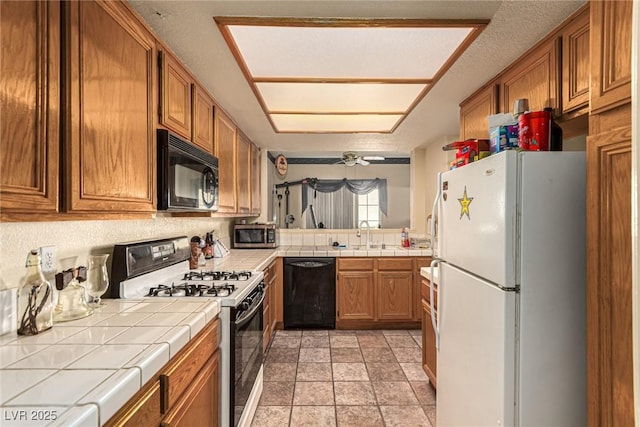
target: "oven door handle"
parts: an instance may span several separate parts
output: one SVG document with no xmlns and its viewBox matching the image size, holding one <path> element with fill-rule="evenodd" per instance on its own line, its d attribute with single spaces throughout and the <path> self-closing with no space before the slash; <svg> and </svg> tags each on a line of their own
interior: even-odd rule
<svg viewBox="0 0 640 427">
<path fill-rule="evenodd" d="M 265 294 L 263 292 L 262 294 L 259 301 L 259 302 L 254 305 L 254 309 L 253 307 L 249 312 L 245 314 L 240 318 L 235 321 L 236 328 L 241 328 L 247 324 L 251 319 L 256 312 L 258 310 L 262 308 L 262 304 L 265 298 Z"/>
</svg>

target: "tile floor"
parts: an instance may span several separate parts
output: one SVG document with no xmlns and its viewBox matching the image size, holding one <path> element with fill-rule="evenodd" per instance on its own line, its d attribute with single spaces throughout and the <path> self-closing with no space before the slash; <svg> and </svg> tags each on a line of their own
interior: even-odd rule
<svg viewBox="0 0 640 427">
<path fill-rule="evenodd" d="M 264 367 L 264 386 L 262 396 L 252 423 L 253 427 L 299 426 L 380 427 L 405 426 L 435 426 L 435 393 L 421 367 L 421 330 L 319 330 L 289 331 L 277 331 L 267 355 Z"/>
</svg>

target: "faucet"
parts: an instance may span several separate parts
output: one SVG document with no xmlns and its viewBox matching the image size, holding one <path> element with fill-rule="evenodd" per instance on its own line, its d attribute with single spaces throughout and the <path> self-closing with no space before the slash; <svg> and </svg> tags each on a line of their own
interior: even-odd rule
<svg viewBox="0 0 640 427">
<path fill-rule="evenodd" d="M 362 223 L 366 224 L 367 228 L 366 248 L 370 250 L 371 245 L 370 234 L 370 225 L 367 220 L 364 220 L 360 221 L 358 229 L 357 234 L 360 238 L 361 233 Z"/>
</svg>

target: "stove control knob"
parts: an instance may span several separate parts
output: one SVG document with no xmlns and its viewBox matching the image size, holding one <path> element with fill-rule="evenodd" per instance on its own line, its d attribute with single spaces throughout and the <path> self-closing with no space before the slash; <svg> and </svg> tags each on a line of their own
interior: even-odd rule
<svg viewBox="0 0 640 427">
<path fill-rule="evenodd" d="M 240 306 L 242 310 L 246 310 L 245 311 L 249 309 L 250 305 L 248 302 L 242 302 Z"/>
</svg>

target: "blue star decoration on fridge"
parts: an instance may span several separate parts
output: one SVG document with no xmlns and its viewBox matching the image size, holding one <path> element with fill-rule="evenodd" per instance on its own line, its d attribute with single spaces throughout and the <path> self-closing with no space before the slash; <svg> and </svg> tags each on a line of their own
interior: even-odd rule
<svg viewBox="0 0 640 427">
<path fill-rule="evenodd" d="M 469 207 L 472 201 L 473 201 L 473 197 L 468 197 L 467 194 L 467 190 L 465 185 L 464 190 L 463 197 L 458 199 L 459 202 L 461 206 L 460 219 L 462 219 L 465 214 L 470 221 L 470 212 Z"/>
</svg>

